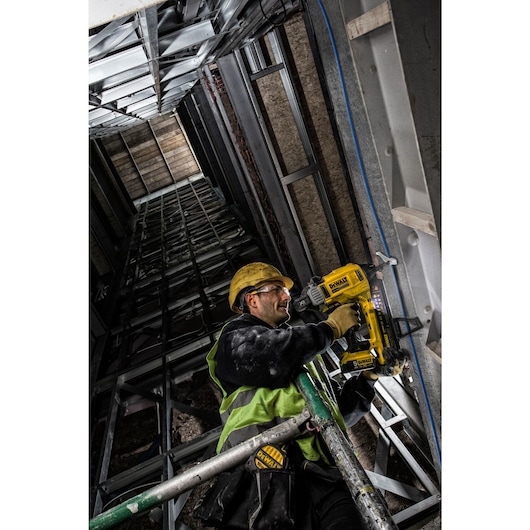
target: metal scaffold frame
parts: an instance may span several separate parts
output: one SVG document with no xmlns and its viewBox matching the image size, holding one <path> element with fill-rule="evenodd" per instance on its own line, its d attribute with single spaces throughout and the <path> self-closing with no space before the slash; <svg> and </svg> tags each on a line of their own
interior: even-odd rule
<svg viewBox="0 0 530 530">
<path fill-rule="evenodd" d="M 383 384 L 378 387 L 378 394 L 383 402 L 382 413 L 372 404 L 371 412 L 380 427 L 380 436 L 378 444 L 378 461 L 373 472 L 365 471 L 356 456 L 354 446 L 337 425 L 308 374 L 302 372 L 297 379 L 297 383 L 307 402 L 307 409 L 299 416 L 291 419 L 223 453 L 196 464 L 174 477 L 169 477 L 155 486 L 133 496 L 108 510 L 96 514 L 89 524 L 90 530 L 101 530 L 118 526 L 125 521 L 163 504 L 167 505 L 164 514 L 171 513 L 170 508 L 183 494 L 241 463 L 260 447 L 269 443 L 279 443 L 296 437 L 300 434 L 309 419 L 319 430 L 332 455 L 358 506 L 367 529 L 373 530 L 406 528 L 439 507 L 440 492 L 427 474 L 420 466 L 396 434 L 396 426 L 409 420 L 405 412 L 391 396 Z M 391 444 L 397 449 L 421 484 L 422 490 L 385 476 L 385 467 L 380 449 L 388 449 Z M 412 506 L 391 516 L 384 500 L 385 490 L 393 491 L 404 497 L 416 501 Z M 218 430 L 203 439 L 201 447 L 217 440 Z M 171 452 L 167 452 L 165 457 L 170 460 Z"/>
<path fill-rule="evenodd" d="M 91 384 L 91 414 L 94 422 L 91 447 L 96 451 L 95 432 L 103 429 L 97 461 L 92 463 L 91 512 L 94 516 L 130 490 L 142 489 L 147 482 L 165 482 L 173 477 L 176 469 L 191 460 L 202 458 L 217 433 L 215 429 L 184 447 L 174 447 L 171 439 L 172 409 L 178 410 L 219 423 L 218 415 L 210 411 L 198 410 L 176 401 L 172 394 L 172 387 L 206 369 L 205 356 L 214 341 L 221 326 L 229 315 L 225 306 L 230 279 L 242 259 L 257 259 L 261 251 L 254 240 L 237 221 L 220 196 L 213 189 L 204 176 L 200 176 L 177 183 L 164 193 L 142 199 L 135 204 L 139 210 L 117 304 L 117 316 L 108 336 L 99 375 L 93 374 Z M 124 472 L 112 476 L 110 469 L 114 443 L 125 417 L 145 409 L 152 409 L 157 418 L 157 433 L 147 454 L 155 455 Z M 165 528 L 173 528 L 180 507 L 168 500 L 163 513 Z"/>
</svg>

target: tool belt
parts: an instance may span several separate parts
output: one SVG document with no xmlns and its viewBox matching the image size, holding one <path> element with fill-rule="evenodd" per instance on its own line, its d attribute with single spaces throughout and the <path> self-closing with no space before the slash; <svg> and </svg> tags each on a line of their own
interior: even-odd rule
<svg viewBox="0 0 530 530">
<path fill-rule="evenodd" d="M 231 529 L 276 530 L 294 528 L 295 503 L 294 498 L 294 470 L 290 464 L 286 446 L 279 446 L 270 444 L 260 448 L 244 463 L 230 471 L 221 473 L 195 508 L 193 513 L 207 525 L 221 529 L 227 527 Z"/>
</svg>

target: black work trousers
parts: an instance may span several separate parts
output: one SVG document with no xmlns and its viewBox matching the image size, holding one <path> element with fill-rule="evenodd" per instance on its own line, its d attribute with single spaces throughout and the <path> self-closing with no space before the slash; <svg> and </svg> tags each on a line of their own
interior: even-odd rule
<svg viewBox="0 0 530 530">
<path fill-rule="evenodd" d="M 276 523 L 269 527 L 267 523 L 257 526 L 264 530 L 365 530 L 360 514 L 350 492 L 337 467 L 327 465 L 323 461 L 313 462 L 305 459 L 297 444 L 291 443 L 288 448 L 290 476 L 294 476 L 294 481 L 290 481 L 287 487 L 285 482 L 276 482 L 278 487 L 275 491 L 282 491 L 284 495 L 268 495 L 270 501 L 264 500 L 263 508 L 271 517 Z M 257 489 L 254 476 L 239 466 L 238 478 L 230 484 L 228 489 L 232 493 L 233 501 L 227 501 L 225 523 L 215 528 L 226 530 L 240 530 L 250 528 L 247 514 L 253 512 L 253 508 L 249 510 L 255 503 L 257 491 L 263 492 L 267 487 L 263 481 Z M 279 514 L 292 514 L 287 518 L 283 516 L 275 517 Z M 275 481 L 269 483 L 274 487 Z M 294 517 L 294 525 L 290 521 Z M 285 495 L 286 490 L 291 493 Z"/>
<path fill-rule="evenodd" d="M 294 484 L 295 522 L 294 527 L 289 524 L 273 526 L 274 530 L 365 530 L 360 515 L 349 490 L 336 468 L 311 463 L 303 468 L 296 467 Z M 239 523 L 235 526 L 230 524 L 217 527 L 226 530 L 239 530 L 250 527 L 242 522 L 247 518 L 238 516 Z M 236 504 L 242 512 L 246 513 L 248 501 L 243 494 Z"/>
<path fill-rule="evenodd" d="M 364 530 L 365 526 L 363 524 L 358 510 L 347 486 L 336 469 L 334 468 L 335 473 L 328 468 L 319 466 L 321 470 L 317 470 L 314 463 L 310 468 L 302 469 L 298 467 L 295 478 L 296 518 L 295 530 Z"/>
</svg>

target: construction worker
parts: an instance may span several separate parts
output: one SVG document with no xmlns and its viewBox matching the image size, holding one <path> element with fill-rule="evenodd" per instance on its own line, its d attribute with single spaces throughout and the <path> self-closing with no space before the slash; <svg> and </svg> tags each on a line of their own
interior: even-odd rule
<svg viewBox="0 0 530 530">
<path fill-rule="evenodd" d="M 295 326 L 288 325 L 290 293 L 294 282 L 269 263 L 255 262 L 238 269 L 231 282 L 229 292 L 229 305 L 238 316 L 227 323 L 207 358 L 211 376 L 222 392 L 220 411 L 223 427 L 216 452 L 222 452 L 302 412 L 306 403 L 295 383 L 296 376 L 304 368 L 328 391 L 321 393 L 327 401 L 334 417 L 343 430 L 355 423 L 368 411 L 375 394 L 373 387 L 378 376 L 374 372 L 348 379 L 336 401 L 328 378 L 323 377 L 321 354 L 350 328 L 358 323 L 357 315 L 350 305 L 339 306 L 325 321 Z M 333 459 L 316 430 L 311 430 L 281 447 L 265 446 L 243 465 L 221 475 L 197 508 L 196 514 L 210 526 L 225 529 L 247 528 L 256 529 L 363 529 L 361 520 L 348 488 L 333 464 Z"/>
</svg>

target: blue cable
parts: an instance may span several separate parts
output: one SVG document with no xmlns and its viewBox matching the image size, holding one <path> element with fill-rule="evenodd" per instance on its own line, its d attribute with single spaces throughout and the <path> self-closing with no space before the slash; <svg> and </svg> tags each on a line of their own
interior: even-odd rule
<svg viewBox="0 0 530 530">
<path fill-rule="evenodd" d="M 376 211 L 368 182 L 353 120 L 350 109 L 349 99 L 347 93 L 341 65 L 338 54 L 334 37 L 327 14 L 321 0 L 318 0 L 328 31 L 336 62 L 341 83 L 341 86 L 351 132 L 353 139 L 363 181 L 366 190 L 370 205 L 384 249 L 386 256 L 390 256 L 390 254 L 379 219 Z M 411 336 L 409 334 L 409 340 L 415 363 L 418 373 L 422 392 L 425 400 L 439 459 L 441 465 L 441 451 L 432 413 L 421 369 L 419 364 L 416 350 Z M 401 311 L 405 316 L 405 310 L 397 278 L 393 267 L 391 267 L 392 274 L 397 293 Z"/>
</svg>

